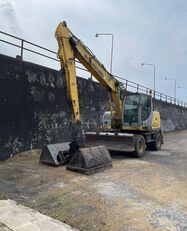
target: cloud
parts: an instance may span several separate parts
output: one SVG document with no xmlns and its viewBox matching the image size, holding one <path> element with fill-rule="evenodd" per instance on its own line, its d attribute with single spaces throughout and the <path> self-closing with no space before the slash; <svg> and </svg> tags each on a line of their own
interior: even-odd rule
<svg viewBox="0 0 187 231">
<path fill-rule="evenodd" d="M 0 19 L 1 23 L 0 27 L 2 30 L 6 29 L 15 33 L 17 33 L 19 30 L 19 25 L 17 20 L 16 11 L 14 6 L 11 1 L 6 0 L 2 0 L 0 3 Z"/>
</svg>

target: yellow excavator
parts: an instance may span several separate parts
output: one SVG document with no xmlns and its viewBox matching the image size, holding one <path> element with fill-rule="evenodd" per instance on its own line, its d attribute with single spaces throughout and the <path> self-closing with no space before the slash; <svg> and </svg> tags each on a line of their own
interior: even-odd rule
<svg viewBox="0 0 187 231">
<path fill-rule="evenodd" d="M 160 124 L 160 113 L 153 110 L 153 101 L 151 95 L 135 93 L 127 93 L 123 96 L 121 90 L 120 83 L 112 74 L 108 72 L 104 66 L 95 56 L 87 46 L 70 31 L 65 21 L 58 25 L 55 35 L 58 43 L 58 55 L 65 78 L 67 97 L 70 103 L 72 112 L 72 135 L 69 143 L 58 144 L 54 147 L 49 145 L 43 149 L 40 159 L 40 163 L 51 164 L 56 166 L 62 163 L 68 162 L 67 169 L 81 172 L 89 174 L 104 167 L 112 167 L 109 151 L 131 152 L 135 157 L 142 157 L 145 153 L 146 148 L 153 150 L 159 150 L 163 142 L 163 136 Z M 83 133 L 81 127 L 81 118 L 79 104 L 77 80 L 76 72 L 75 59 L 77 59 L 97 80 L 109 93 L 109 111 L 105 112 L 102 119 L 102 130 L 98 132 L 89 132 Z"/>
</svg>

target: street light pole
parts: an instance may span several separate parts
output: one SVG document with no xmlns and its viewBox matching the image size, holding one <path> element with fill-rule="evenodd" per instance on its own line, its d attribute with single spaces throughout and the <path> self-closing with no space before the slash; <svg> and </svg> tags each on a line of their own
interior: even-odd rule
<svg viewBox="0 0 187 231">
<path fill-rule="evenodd" d="M 155 93 L 155 88 L 156 86 L 155 87 L 156 82 L 156 78 L 155 80 L 156 76 L 156 68 L 155 64 L 153 65 L 154 69 L 154 91 Z"/>
<path fill-rule="evenodd" d="M 172 78 L 165 78 L 165 80 L 170 80 L 174 81 L 174 97 L 176 100 L 176 81 L 177 83 L 176 79 Z"/>
<path fill-rule="evenodd" d="M 114 34 L 110 33 L 96 33 L 95 37 L 97 37 L 101 35 L 102 37 L 102 35 L 106 36 L 104 35 L 109 36 L 113 37 L 112 38 L 111 49 L 111 53 L 110 68 L 110 73 L 112 74 L 113 59 L 113 52 L 114 38 Z"/>
<path fill-rule="evenodd" d="M 112 39 L 111 52 L 111 59 L 110 70 L 111 75 L 112 73 L 113 59 L 113 48 L 114 40 L 114 36 L 115 35 L 111 34 L 112 35 Z"/>
<path fill-rule="evenodd" d="M 155 96 L 156 81 L 156 65 L 151 63 L 142 63 L 142 66 L 146 65 L 154 67 L 153 68 L 153 73 L 154 81 L 153 86 L 154 94 Z"/>
</svg>

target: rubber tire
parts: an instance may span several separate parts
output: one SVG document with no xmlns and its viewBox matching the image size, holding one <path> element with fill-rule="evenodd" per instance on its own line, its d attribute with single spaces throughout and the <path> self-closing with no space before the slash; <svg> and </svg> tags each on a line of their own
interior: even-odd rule
<svg viewBox="0 0 187 231">
<path fill-rule="evenodd" d="M 148 143 L 147 146 L 148 149 L 151 150 L 157 151 L 161 149 L 162 141 L 162 137 L 160 133 L 160 132 L 156 134 L 155 141 L 153 142 Z"/>
<path fill-rule="evenodd" d="M 134 143 L 135 151 L 133 153 L 136 158 L 140 158 L 145 155 L 145 152 L 146 146 L 144 137 L 141 135 L 135 135 L 134 138 Z"/>
</svg>

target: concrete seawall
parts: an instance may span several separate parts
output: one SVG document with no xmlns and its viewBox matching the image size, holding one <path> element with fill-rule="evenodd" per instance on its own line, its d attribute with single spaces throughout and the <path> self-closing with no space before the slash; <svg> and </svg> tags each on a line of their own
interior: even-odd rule
<svg viewBox="0 0 187 231">
<path fill-rule="evenodd" d="M 62 77 L 62 73 L 58 71 L 34 64 L 18 60 L 4 55 L 0 55 L 0 106 L 1 110 L 0 117 L 0 160 L 8 158 L 13 154 L 33 148 L 42 148 L 44 144 L 49 143 L 61 142 L 67 140 L 70 134 L 69 123 L 69 119 L 70 113 L 67 100 L 65 94 L 65 85 Z M 106 90 L 102 88 L 98 83 L 89 80 L 78 78 L 79 94 L 80 97 L 81 113 L 84 129 L 89 130 L 97 129 L 100 123 L 101 116 L 107 108 L 108 102 Z M 161 112 L 162 125 L 164 131 L 173 131 L 187 128 L 187 109 L 167 103 L 155 100 L 155 107 Z"/>
<path fill-rule="evenodd" d="M 187 108 L 182 108 L 182 107 L 158 100 L 154 100 L 154 107 L 160 112 L 161 118 L 161 124 L 163 131 L 167 132 L 180 130 L 185 129 L 187 128 Z"/>
</svg>

